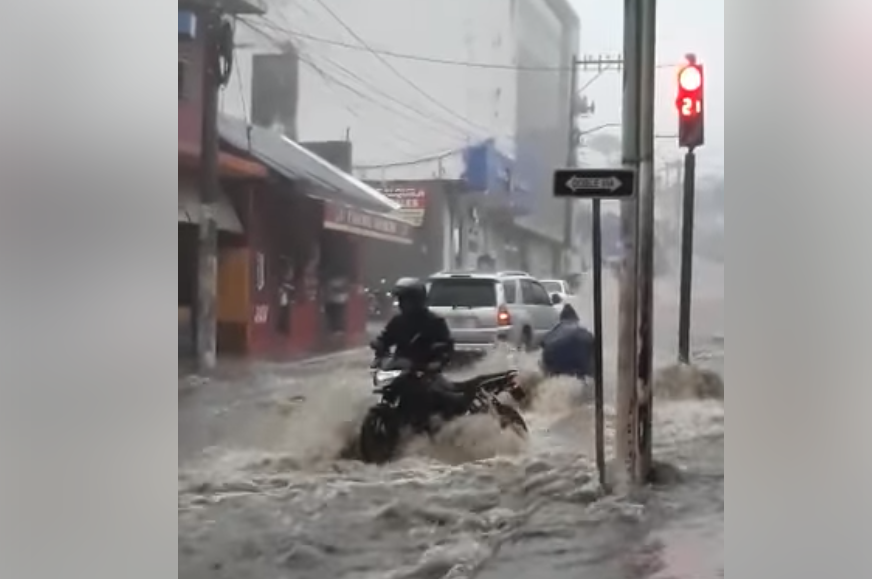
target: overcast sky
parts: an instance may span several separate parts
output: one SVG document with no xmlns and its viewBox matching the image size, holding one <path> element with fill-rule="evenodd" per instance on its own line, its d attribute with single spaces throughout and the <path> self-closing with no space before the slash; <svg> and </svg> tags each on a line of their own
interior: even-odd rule
<svg viewBox="0 0 872 579">
<path fill-rule="evenodd" d="M 706 68 L 707 81 L 706 146 L 700 150 L 700 170 L 707 173 L 722 172 L 724 163 L 724 76 L 725 70 L 724 47 L 724 0 L 659 0 L 658 58 L 660 63 L 680 62 L 686 53 L 695 52 Z M 581 18 L 582 26 L 581 54 L 598 55 L 602 53 L 616 55 L 622 53 L 623 2 L 596 0 L 571 0 Z M 614 72 L 605 75 L 590 88 L 587 94 L 597 102 L 597 113 L 588 123 L 593 126 L 620 121 L 622 80 L 620 73 Z M 658 75 L 659 93 L 657 131 L 662 134 L 676 133 L 675 92 L 675 70 L 666 69 Z M 658 141 L 660 158 L 677 158 L 680 154 L 672 140 Z M 582 86 L 596 74 L 584 72 L 579 82 Z"/>
</svg>

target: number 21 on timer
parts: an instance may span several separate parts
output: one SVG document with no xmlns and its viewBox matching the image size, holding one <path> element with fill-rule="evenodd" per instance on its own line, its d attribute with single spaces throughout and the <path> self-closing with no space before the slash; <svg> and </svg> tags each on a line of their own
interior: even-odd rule
<svg viewBox="0 0 872 579">
<path fill-rule="evenodd" d="M 702 113 L 702 102 L 698 99 L 694 99 L 690 97 L 686 97 L 682 99 L 681 107 L 681 111 L 682 115 L 687 117 L 697 115 Z"/>
</svg>

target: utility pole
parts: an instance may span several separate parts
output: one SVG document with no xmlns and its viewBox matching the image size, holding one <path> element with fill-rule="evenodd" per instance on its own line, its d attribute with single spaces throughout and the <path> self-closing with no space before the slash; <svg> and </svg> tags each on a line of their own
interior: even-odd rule
<svg viewBox="0 0 872 579">
<path fill-rule="evenodd" d="M 219 147 L 218 122 L 219 92 L 221 85 L 221 45 L 222 13 L 214 6 L 203 7 L 200 13 L 203 39 L 202 132 L 200 175 L 201 212 L 199 226 L 197 293 L 195 334 L 198 366 L 201 371 L 211 371 L 217 363 L 217 330 L 218 234 L 216 220 L 216 206 L 219 200 L 219 182 L 218 165 Z"/>
<path fill-rule="evenodd" d="M 569 124 L 569 135 L 567 168 L 573 168 L 577 166 L 578 160 L 579 133 L 577 129 L 577 118 L 579 113 L 577 105 L 578 99 L 578 59 L 574 55 L 570 81 Z M 572 199 L 566 199 L 564 203 L 564 248 L 563 265 L 564 275 L 570 274 L 573 242 L 573 233 L 575 205 Z"/>
<path fill-rule="evenodd" d="M 639 458 L 637 465 L 636 480 L 643 483 L 647 482 L 653 466 L 654 350 L 655 246 L 656 242 L 655 217 L 656 212 L 655 201 L 656 176 L 655 167 L 655 128 L 657 17 L 657 0 L 641 0 L 641 7 L 640 120 L 640 188 L 638 201 L 640 218 L 639 231 L 639 341 L 638 372 L 639 385 L 638 416 L 639 430 L 638 434 Z"/>
<path fill-rule="evenodd" d="M 621 230 L 623 257 L 619 304 L 618 378 L 617 389 L 617 430 L 616 435 L 617 467 L 615 482 L 619 485 L 631 488 L 638 483 L 638 359 L 638 241 L 639 210 L 638 195 L 634 195 L 632 199 L 624 200 L 621 206 Z M 638 172 L 640 160 L 641 65 L 642 16 L 641 5 L 644 0 L 624 0 L 624 49 L 623 158 L 625 169 Z"/>
</svg>

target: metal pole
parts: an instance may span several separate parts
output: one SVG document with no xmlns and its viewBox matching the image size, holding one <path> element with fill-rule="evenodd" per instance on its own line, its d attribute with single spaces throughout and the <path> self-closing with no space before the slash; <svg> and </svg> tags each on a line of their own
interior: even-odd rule
<svg viewBox="0 0 872 579">
<path fill-rule="evenodd" d="M 640 383 L 639 417 L 639 455 L 637 480 L 644 482 L 648 480 L 653 462 L 653 412 L 654 336 L 655 246 L 656 242 L 655 221 L 655 189 L 656 185 L 655 160 L 656 43 L 657 0 L 641 0 L 641 57 L 640 74 L 641 80 L 640 95 L 640 154 L 641 162 L 639 178 L 640 183 L 639 200 L 640 209 L 639 268 L 641 278 L 639 282 L 639 341 L 638 376 Z"/>
<path fill-rule="evenodd" d="M 567 168 L 576 168 L 578 163 L 578 132 L 576 128 L 576 122 L 577 112 L 576 105 L 578 98 L 578 67 L 579 63 L 577 57 L 573 57 L 570 86 L 569 117 L 569 134 Z M 565 200 L 564 217 L 564 261 L 563 265 L 564 275 L 570 274 L 571 263 L 574 215 L 576 207 L 572 199 Z"/>
<path fill-rule="evenodd" d="M 637 325 L 638 303 L 637 279 L 638 253 L 637 249 L 638 229 L 638 194 L 632 199 L 621 203 L 623 259 L 619 308 L 619 324 L 616 443 L 618 468 L 616 472 L 615 483 L 630 487 L 637 485 L 638 442 L 637 391 L 638 370 Z M 640 99 L 640 47 L 641 43 L 640 12 L 641 0 L 625 0 L 624 61 L 623 146 L 623 164 L 634 171 L 638 171 L 640 135 L 639 129 Z"/>
<path fill-rule="evenodd" d="M 691 360 L 691 342 L 690 338 L 691 328 L 693 271 L 695 220 L 695 200 L 696 158 L 695 151 L 691 148 L 685 156 L 684 169 L 684 197 L 683 201 L 681 282 L 679 333 L 679 362 L 689 364 Z"/>
<path fill-rule="evenodd" d="M 217 319 L 218 237 L 215 217 L 220 185 L 218 173 L 219 138 L 217 129 L 219 101 L 220 73 L 219 33 L 221 22 L 220 14 L 214 10 L 207 10 L 202 15 L 204 23 L 203 31 L 204 53 L 202 96 L 203 109 L 202 144 L 200 175 L 201 214 L 199 223 L 197 315 L 196 336 L 197 362 L 201 371 L 213 370 L 217 361 Z"/>
<path fill-rule="evenodd" d="M 593 272 L 594 323 L 595 347 L 595 397 L 596 459 L 602 487 L 605 488 L 607 481 L 605 447 L 605 406 L 604 383 L 604 340 L 603 283 L 602 245 L 602 201 L 596 198 L 593 202 L 592 216 L 592 250 Z"/>
</svg>

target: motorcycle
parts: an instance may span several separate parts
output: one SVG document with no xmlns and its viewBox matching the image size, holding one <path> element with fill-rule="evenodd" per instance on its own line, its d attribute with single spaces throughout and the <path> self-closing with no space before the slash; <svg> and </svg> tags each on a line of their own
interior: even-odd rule
<svg viewBox="0 0 872 579">
<path fill-rule="evenodd" d="M 522 415 L 514 408 L 502 402 L 499 397 L 506 392 L 519 402 L 527 395 L 518 385 L 519 372 L 511 371 L 480 376 L 468 381 L 452 383 L 450 392 L 440 392 L 434 395 L 437 401 L 428 409 L 429 414 L 424 421 L 409 411 L 404 399 L 409 396 L 409 389 L 419 389 L 427 387 L 420 382 L 430 379 L 442 369 L 433 367 L 423 371 L 413 369 L 403 360 L 389 359 L 372 370 L 374 393 L 381 396 L 381 401 L 369 410 L 362 425 L 359 441 L 361 458 L 365 462 L 373 464 L 385 464 L 393 459 L 400 445 L 403 432 L 410 430 L 416 434 L 432 436 L 438 432 L 437 422 L 446 423 L 464 416 L 489 414 L 498 420 L 502 429 L 510 429 L 525 438 L 528 433 L 528 427 Z"/>
</svg>

